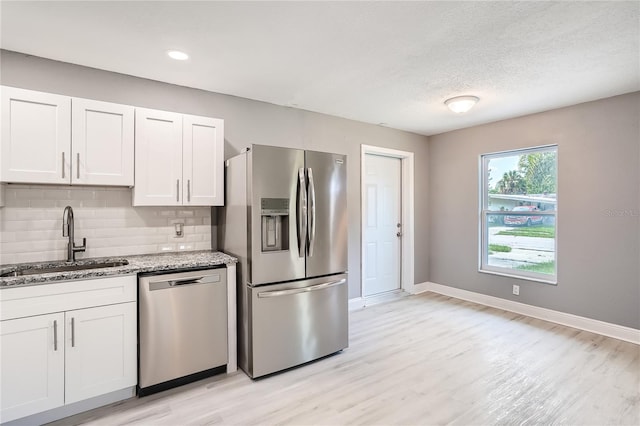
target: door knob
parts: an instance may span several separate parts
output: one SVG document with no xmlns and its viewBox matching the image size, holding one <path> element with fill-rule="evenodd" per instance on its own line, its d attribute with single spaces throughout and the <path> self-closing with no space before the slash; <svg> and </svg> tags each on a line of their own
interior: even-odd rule
<svg viewBox="0 0 640 426">
<path fill-rule="evenodd" d="M 397 232 L 396 236 L 399 237 L 403 236 L 402 235 L 402 232 Z"/>
</svg>

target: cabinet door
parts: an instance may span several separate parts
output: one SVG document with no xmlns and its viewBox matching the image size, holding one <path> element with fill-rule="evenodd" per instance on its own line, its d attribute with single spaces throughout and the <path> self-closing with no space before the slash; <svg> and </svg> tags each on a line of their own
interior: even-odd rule
<svg viewBox="0 0 640 426">
<path fill-rule="evenodd" d="M 184 115 L 183 120 L 183 181 L 184 205 L 206 206 L 223 205 L 224 199 L 223 187 L 224 165 L 224 120 L 212 118 Z"/>
<path fill-rule="evenodd" d="M 6 182 L 47 183 L 70 183 L 71 101 L 69 97 L 2 86 L 0 90 L 1 129 L 1 151 L 0 180 Z"/>
<path fill-rule="evenodd" d="M 125 303 L 65 312 L 65 349 L 66 353 L 65 376 L 65 403 L 68 404 L 135 385 L 137 381 L 136 316 L 136 302 Z"/>
<path fill-rule="evenodd" d="M 80 184 L 134 186 L 134 108 L 130 106 L 77 98 L 72 98 L 72 155 L 71 159 L 72 167 L 72 182 Z"/>
<path fill-rule="evenodd" d="M 182 115 L 176 113 L 136 108 L 135 129 L 135 185 L 133 191 L 133 206 L 161 206 L 182 205 Z"/>
<path fill-rule="evenodd" d="M 4 321 L 0 322 L 0 364 L 2 373 L 0 399 L 0 421 L 5 422 L 64 405 L 64 314 L 56 313 Z"/>
</svg>

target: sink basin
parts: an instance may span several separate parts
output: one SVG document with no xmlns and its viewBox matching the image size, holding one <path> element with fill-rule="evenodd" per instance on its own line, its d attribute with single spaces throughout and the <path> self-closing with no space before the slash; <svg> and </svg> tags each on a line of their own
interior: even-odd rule
<svg viewBox="0 0 640 426">
<path fill-rule="evenodd" d="M 0 273 L 0 277 L 11 277 L 58 272 L 64 272 L 94 269 L 115 267 L 128 265 L 129 262 L 125 259 L 121 259 L 119 260 L 81 264 L 61 264 L 57 266 L 51 266 L 48 264 L 45 266 L 32 266 L 23 268 L 19 267 L 9 269 Z"/>
</svg>

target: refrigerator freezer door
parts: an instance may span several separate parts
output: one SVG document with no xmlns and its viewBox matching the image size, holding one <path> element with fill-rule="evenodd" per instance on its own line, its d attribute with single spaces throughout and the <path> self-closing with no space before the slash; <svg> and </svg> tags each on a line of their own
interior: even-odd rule
<svg viewBox="0 0 640 426">
<path fill-rule="evenodd" d="M 308 245 L 309 249 L 306 265 L 306 276 L 311 277 L 344 272 L 347 270 L 347 208 L 346 185 L 346 156 L 342 155 L 311 151 L 306 151 L 306 163 L 308 179 L 308 185 L 312 185 L 309 190 L 309 202 L 308 215 L 309 231 Z"/>
<path fill-rule="evenodd" d="M 304 151 L 292 149 L 257 145 L 253 145 L 249 155 L 248 179 L 251 183 L 248 192 L 250 203 L 250 235 L 251 247 L 249 256 L 250 273 L 248 280 L 252 286 L 305 278 L 305 257 L 300 257 L 298 238 L 298 206 L 299 188 L 298 179 L 300 170 L 304 170 Z M 271 203 L 278 203 L 278 214 L 284 214 L 281 209 L 283 200 L 287 201 L 288 214 L 281 217 L 281 225 L 289 227 L 281 233 L 289 240 L 281 242 L 282 250 L 263 250 L 262 214 L 264 210 L 262 206 L 272 207 Z M 264 233 L 268 238 L 269 232 Z M 264 223 L 270 223 L 266 219 Z"/>
<path fill-rule="evenodd" d="M 251 317 L 252 337 L 249 364 L 243 367 L 248 374 L 254 378 L 295 366 L 336 352 L 348 347 L 348 329 L 347 274 L 340 274 L 327 277 L 305 280 L 299 282 L 253 288 L 247 286 L 248 296 L 252 304 Z"/>
</svg>

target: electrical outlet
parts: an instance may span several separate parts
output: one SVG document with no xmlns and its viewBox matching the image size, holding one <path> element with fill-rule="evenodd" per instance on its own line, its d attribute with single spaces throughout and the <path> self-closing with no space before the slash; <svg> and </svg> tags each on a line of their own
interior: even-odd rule
<svg viewBox="0 0 640 426">
<path fill-rule="evenodd" d="M 513 294 L 515 295 L 519 295 L 520 289 L 519 285 L 513 285 Z"/>
<path fill-rule="evenodd" d="M 176 223 L 174 224 L 175 232 L 174 238 L 182 238 L 184 235 L 184 224 L 182 223 Z"/>
</svg>

